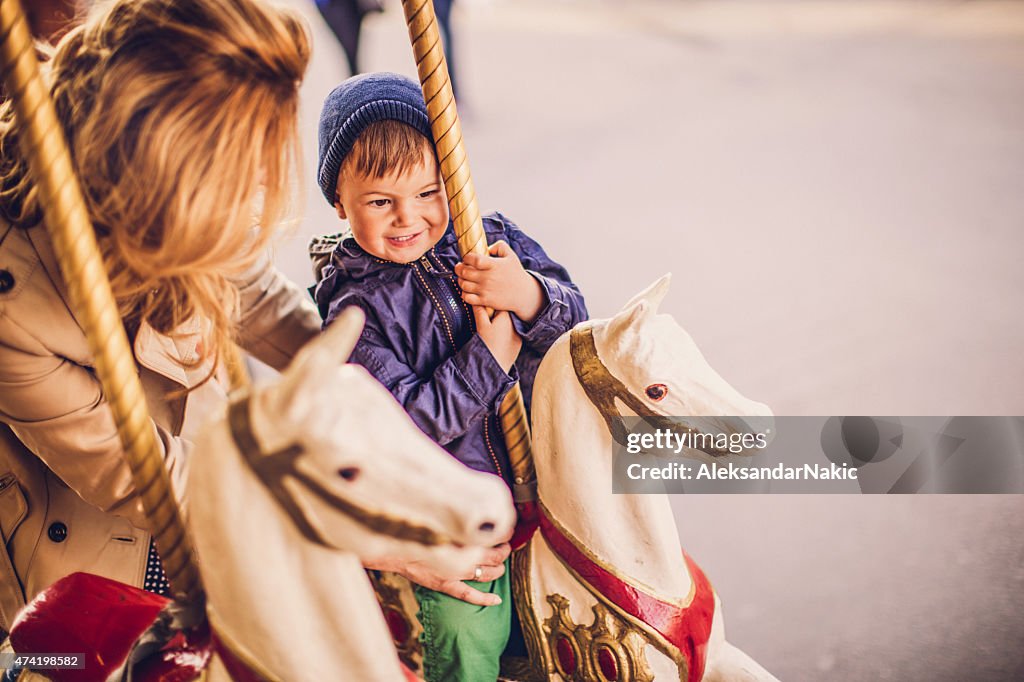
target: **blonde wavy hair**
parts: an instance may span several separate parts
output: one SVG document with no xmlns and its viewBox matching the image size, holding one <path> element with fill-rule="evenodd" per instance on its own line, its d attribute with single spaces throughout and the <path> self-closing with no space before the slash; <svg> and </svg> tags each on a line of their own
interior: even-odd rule
<svg viewBox="0 0 1024 682">
<path fill-rule="evenodd" d="M 302 18 L 260 0 L 114 0 L 104 3 L 59 42 L 44 67 L 123 318 L 131 332 L 143 321 L 167 335 L 193 317 L 204 321 L 200 360 L 218 357 L 232 336 L 239 311 L 239 292 L 232 280 L 257 262 L 290 209 L 299 159 L 297 133 L 298 87 L 309 60 L 310 43 Z M 17 145 L 18 131 L 9 102 L 0 105 L 0 213 L 19 228 L 32 228 L 42 221 L 38 194 Z"/>
</svg>

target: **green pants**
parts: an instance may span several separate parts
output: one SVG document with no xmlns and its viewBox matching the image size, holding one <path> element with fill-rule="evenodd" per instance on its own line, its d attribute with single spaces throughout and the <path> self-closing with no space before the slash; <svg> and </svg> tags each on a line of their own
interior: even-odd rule
<svg viewBox="0 0 1024 682">
<path fill-rule="evenodd" d="M 466 580 L 467 584 L 481 591 L 497 594 L 503 601 L 497 606 L 480 607 L 416 585 L 415 594 L 420 610 L 417 615 L 424 629 L 421 639 L 424 655 L 424 675 L 426 682 L 490 682 L 498 678 L 500 658 L 509 638 L 511 622 L 510 566 L 506 560 L 506 574 L 490 584 Z"/>
</svg>

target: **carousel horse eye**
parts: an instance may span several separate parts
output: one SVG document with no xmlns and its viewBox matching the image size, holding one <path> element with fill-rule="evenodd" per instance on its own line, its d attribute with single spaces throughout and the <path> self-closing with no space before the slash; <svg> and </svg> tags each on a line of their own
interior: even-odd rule
<svg viewBox="0 0 1024 682">
<path fill-rule="evenodd" d="M 360 472 L 357 467 L 348 467 L 337 470 L 340 477 L 347 481 L 354 481 L 358 476 Z"/>
<path fill-rule="evenodd" d="M 667 385 L 658 383 L 660 384 L 653 384 L 647 387 L 645 391 L 647 397 L 654 401 L 661 401 L 668 393 Z"/>
</svg>

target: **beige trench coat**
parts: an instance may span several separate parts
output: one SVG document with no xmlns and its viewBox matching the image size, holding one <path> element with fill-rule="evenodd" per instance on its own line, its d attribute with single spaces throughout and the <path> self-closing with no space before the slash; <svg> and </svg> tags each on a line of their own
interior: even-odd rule
<svg viewBox="0 0 1024 682">
<path fill-rule="evenodd" d="M 83 332 L 71 311 L 52 247 L 43 226 L 24 231 L 0 221 L 0 452 L 0 546 L 7 550 L 0 552 L 0 628 L 7 629 L 16 610 L 52 582 L 77 570 L 94 573 L 141 587 L 150 539 L 108 405 L 101 394 Z M 135 337 L 134 348 L 139 373 L 175 490 L 181 498 L 190 447 L 187 436 L 225 395 L 222 382 L 211 381 L 182 398 L 168 397 L 171 392 L 196 385 L 209 372 L 209 365 L 184 369 L 179 359 L 187 363 L 196 357 L 197 336 L 168 338 L 143 325 Z M 320 318 L 308 296 L 268 264 L 261 264 L 239 282 L 242 298 L 242 347 L 274 368 L 283 368 L 300 347 L 320 331 Z"/>
</svg>

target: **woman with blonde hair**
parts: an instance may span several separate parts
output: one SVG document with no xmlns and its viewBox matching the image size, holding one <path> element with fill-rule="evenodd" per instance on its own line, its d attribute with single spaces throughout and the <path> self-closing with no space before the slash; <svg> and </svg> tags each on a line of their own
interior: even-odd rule
<svg viewBox="0 0 1024 682">
<path fill-rule="evenodd" d="M 224 398 L 222 353 L 233 340 L 273 367 L 283 367 L 300 346 L 320 331 L 320 318 L 304 294 L 269 265 L 265 253 L 287 208 L 296 175 L 298 87 L 309 58 L 309 40 L 302 21 L 294 14 L 257 0 L 115 0 L 105 3 L 61 40 L 44 66 L 134 354 L 173 484 L 180 494 L 190 448 L 187 438 L 210 406 Z M 93 371 L 85 337 L 74 316 L 42 218 L 39 196 L 18 146 L 18 129 L 9 103 L 0 104 L 0 423 L 0 530 L 5 551 L 0 551 L 0 628 L 7 628 L 19 606 L 60 577 L 81 570 L 156 590 L 166 588 L 108 406 Z"/>
</svg>

